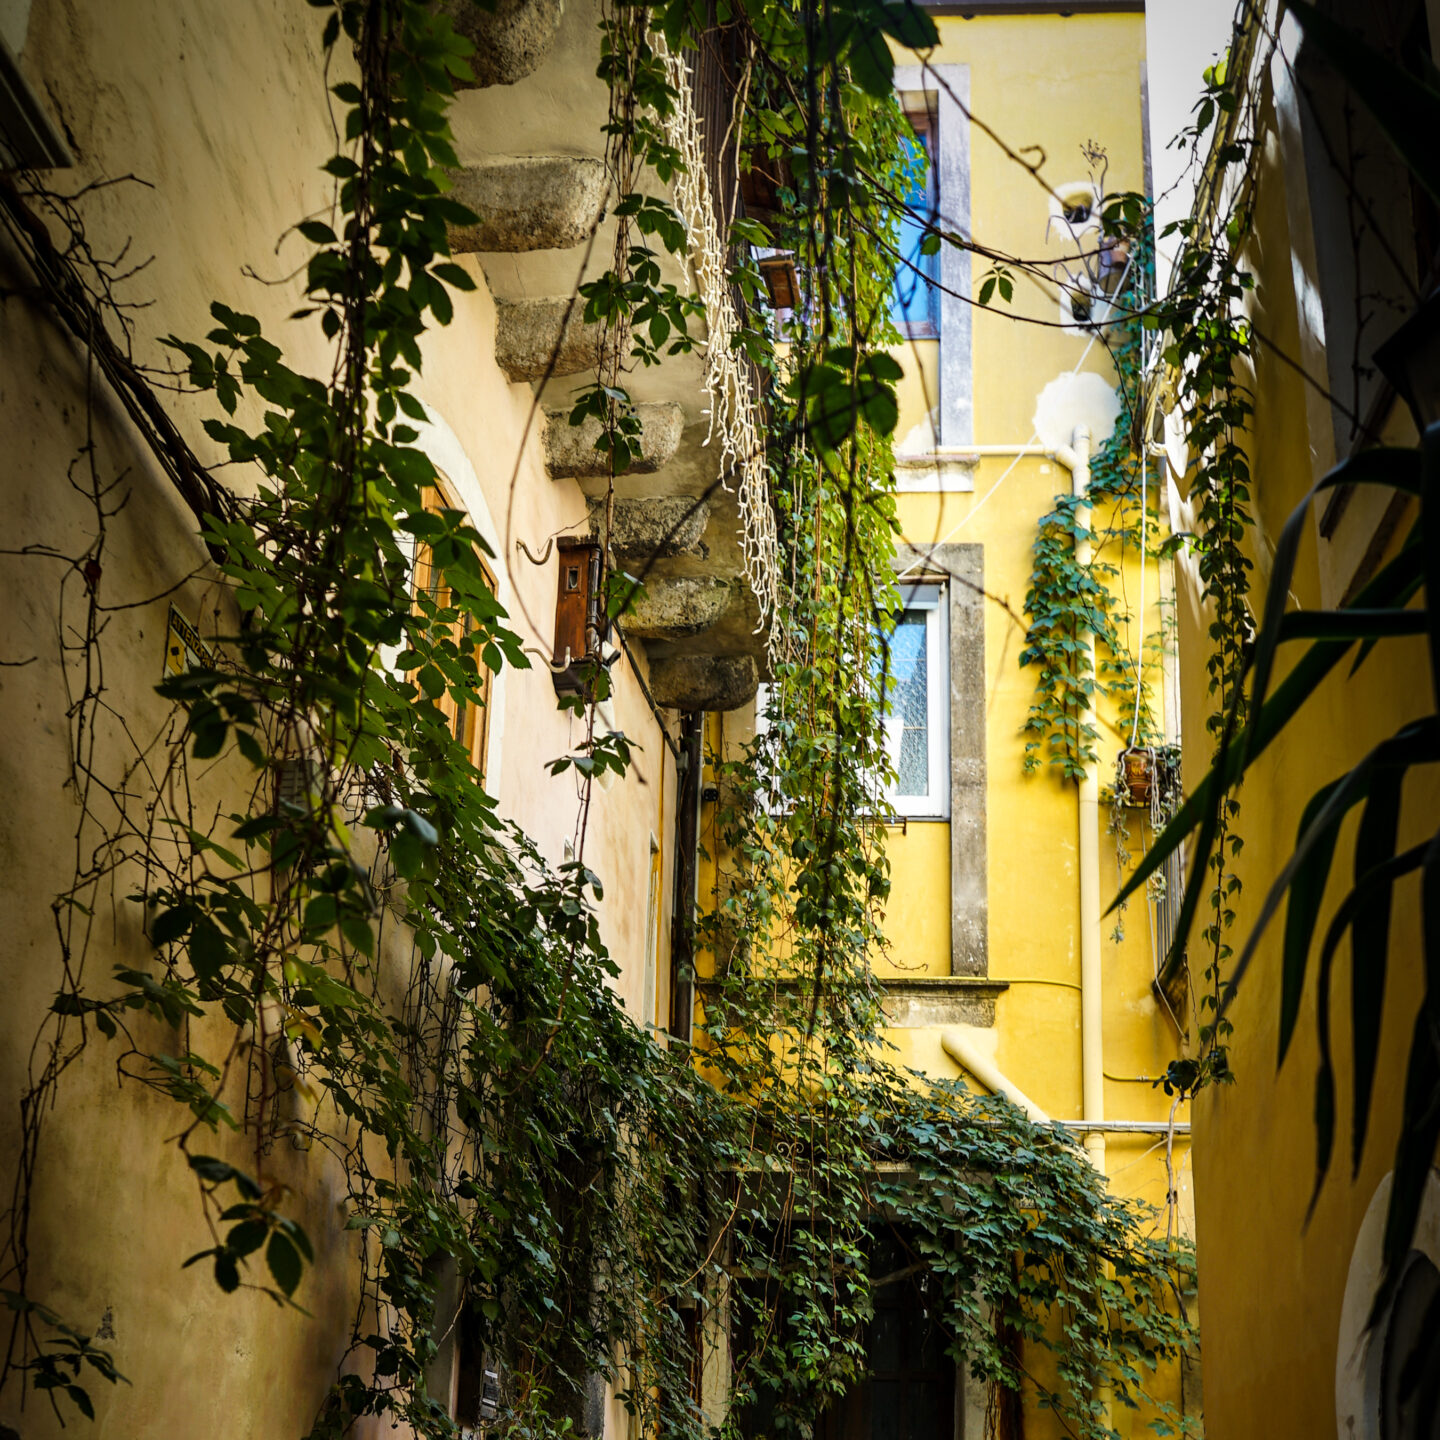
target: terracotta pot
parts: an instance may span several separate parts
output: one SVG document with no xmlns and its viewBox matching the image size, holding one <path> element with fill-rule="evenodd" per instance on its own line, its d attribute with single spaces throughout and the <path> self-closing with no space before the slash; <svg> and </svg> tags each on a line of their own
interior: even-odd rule
<svg viewBox="0 0 1440 1440">
<path fill-rule="evenodd" d="M 1142 747 L 1133 747 L 1122 751 L 1119 757 L 1119 777 L 1124 803 L 1130 807 L 1147 809 L 1151 806 L 1155 783 L 1156 758 L 1153 749 Z"/>
</svg>

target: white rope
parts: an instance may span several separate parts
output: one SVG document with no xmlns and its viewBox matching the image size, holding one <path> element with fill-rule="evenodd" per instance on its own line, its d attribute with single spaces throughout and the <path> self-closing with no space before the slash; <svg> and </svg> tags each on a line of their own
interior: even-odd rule
<svg viewBox="0 0 1440 1440">
<path fill-rule="evenodd" d="M 756 634 L 768 629 L 767 655 L 773 670 L 780 646 L 778 545 L 762 437 L 749 377 L 733 341 L 740 327 L 730 293 L 726 252 L 709 189 L 700 123 L 694 108 L 688 62 L 670 52 L 662 35 L 651 36 L 656 54 L 662 58 L 676 100 L 663 123 L 667 140 L 681 156 L 684 167 L 674 179 L 675 205 L 689 236 L 690 262 L 707 323 L 704 371 L 709 421 L 705 444 L 718 439 L 721 480 L 728 490 L 727 470 L 738 477 L 737 496 L 742 526 L 743 556 L 746 576 L 760 611 Z"/>
</svg>

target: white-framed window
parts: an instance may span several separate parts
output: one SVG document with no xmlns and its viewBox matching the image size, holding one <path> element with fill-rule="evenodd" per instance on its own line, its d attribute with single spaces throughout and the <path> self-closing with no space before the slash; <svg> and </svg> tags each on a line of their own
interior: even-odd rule
<svg viewBox="0 0 1440 1440">
<path fill-rule="evenodd" d="M 904 607 L 888 633 L 882 635 L 879 649 L 888 710 L 884 720 L 886 749 L 895 777 L 886 788 L 883 802 L 892 813 L 905 817 L 939 819 L 948 816 L 950 795 L 948 634 L 946 592 L 941 583 L 901 583 L 901 598 Z"/>
</svg>

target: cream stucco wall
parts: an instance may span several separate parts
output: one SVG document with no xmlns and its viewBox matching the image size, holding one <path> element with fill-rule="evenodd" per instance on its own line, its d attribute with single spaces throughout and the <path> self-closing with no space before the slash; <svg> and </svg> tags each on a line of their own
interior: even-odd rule
<svg viewBox="0 0 1440 1440">
<path fill-rule="evenodd" d="M 123 285 L 141 361 L 165 364 L 161 335 L 203 336 L 212 298 L 259 315 L 303 370 L 329 371 L 318 328 L 284 320 L 299 298 L 292 272 L 304 256 L 288 226 L 329 206 L 329 181 L 318 168 L 333 151 L 319 36 L 323 13 L 282 0 L 176 6 L 162 1 L 34 0 L 20 58 L 26 75 L 70 136 L 79 164 L 52 177 L 56 190 L 72 191 L 103 176 L 137 178 L 87 195 L 80 205 L 97 252 L 153 260 Z M 13 553 L 37 543 L 68 553 L 84 542 L 91 514 L 65 478 L 86 435 L 88 394 L 97 474 L 125 478 L 126 506 L 110 520 L 99 591 L 108 614 L 106 699 L 143 742 L 161 727 L 167 708 L 156 696 L 170 602 L 208 633 L 231 622 L 185 511 L 72 345 L 31 297 L 21 264 L 0 246 L 0 392 L 7 554 L 1 558 L 0 658 L 34 662 L 0 671 L 0 703 L 12 742 L 0 754 L 8 817 L 0 830 L 5 1042 L 0 1048 L 0 1144 L 7 1197 L 29 1047 L 60 981 L 50 901 L 73 865 L 76 807 L 68 783 L 67 689 L 56 654 L 62 623 L 73 623 L 85 596 L 61 564 Z M 166 1140 L 181 1127 L 174 1104 L 116 1078 L 117 1047 L 94 1035 L 65 1077 L 46 1127 L 33 1203 L 31 1293 L 89 1332 L 108 1315 L 116 1363 L 133 1384 L 90 1383 L 97 1440 L 305 1433 L 346 1346 L 354 1314 L 353 1233 L 343 1232 L 340 1174 L 322 1152 L 278 1148 L 263 1164 L 294 1190 L 296 1211 L 319 1252 L 296 1298 L 310 1313 L 282 1312 L 253 1290 L 221 1295 L 204 1265 L 182 1271 L 181 1261 L 210 1243 L 185 1161 Z M 556 571 L 517 562 L 515 545 L 577 528 L 586 511 L 577 486 L 550 480 L 540 461 L 529 386 L 510 386 L 493 363 L 494 306 L 479 263 L 466 258 L 479 289 L 457 299 L 454 325 L 427 340 L 421 393 L 437 423 L 427 442 L 498 553 L 502 598 L 525 642 L 549 651 Z M 661 893 L 667 915 L 675 768 L 632 672 L 617 665 L 616 722 L 639 746 L 633 775 L 594 797 L 584 857 L 607 883 L 600 928 L 622 968 L 616 987 L 634 1016 L 640 1012 L 652 832 L 665 846 Z M 579 806 L 572 774 L 553 780 L 543 767 L 581 738 L 557 708 L 547 672 L 510 672 L 496 688 L 491 764 L 501 812 L 524 823 L 552 862 L 575 835 Z M 121 872 L 97 926 L 85 982 L 102 992 L 112 963 L 146 963 L 131 873 Z M 46 1405 L 12 1386 L 0 1403 L 0 1419 L 30 1439 L 60 1433 Z M 171 400 L 198 454 L 217 458 L 198 424 L 204 404 Z M 199 1146 L 254 1169 L 247 1142 L 222 1135 Z M 114 768 L 127 749 L 114 727 L 101 730 L 100 762 Z M 208 784 L 218 805 L 241 770 L 222 763 Z M 137 1044 L 172 1049 L 174 1038 L 141 1022 Z M 668 927 L 661 927 L 660 995 L 668 966 Z"/>
</svg>

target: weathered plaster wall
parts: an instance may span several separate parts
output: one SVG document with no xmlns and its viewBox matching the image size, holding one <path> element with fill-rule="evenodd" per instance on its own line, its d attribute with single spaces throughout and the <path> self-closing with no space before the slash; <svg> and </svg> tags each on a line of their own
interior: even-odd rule
<svg viewBox="0 0 1440 1440">
<path fill-rule="evenodd" d="M 158 1 L 35 0 L 20 61 L 66 131 L 80 163 L 52 179 L 65 192 L 107 176 L 137 178 L 87 195 L 82 206 L 97 251 L 153 260 L 123 285 L 141 359 L 161 364 L 160 335 L 203 336 L 212 298 L 260 315 L 304 369 L 328 367 L 317 328 L 283 319 L 296 305 L 301 245 L 286 228 L 329 205 L 329 182 L 318 168 L 332 151 L 317 12 L 286 0 L 177 6 Z M 97 1440 L 229 1433 L 303 1435 L 348 1339 L 354 1296 L 337 1170 L 317 1152 L 277 1152 L 265 1166 L 298 1192 L 298 1214 L 320 1251 L 296 1298 L 312 1313 L 280 1312 L 254 1291 L 222 1296 L 204 1265 L 181 1271 L 181 1261 L 208 1244 L 189 1172 L 167 1139 L 182 1125 L 174 1104 L 115 1079 L 118 1049 L 95 1037 L 67 1074 L 47 1129 L 34 1205 L 32 1292 L 87 1330 L 109 1314 L 116 1360 L 131 1386 L 92 1385 Z M 110 522 L 99 593 L 108 606 L 106 698 L 143 742 L 162 726 L 166 707 L 157 699 L 169 602 L 206 630 L 228 621 L 191 521 L 79 355 L 30 296 L 17 258 L 0 250 L 0 404 L 7 549 L 43 542 L 67 554 L 84 543 L 89 514 L 66 480 L 90 424 L 95 473 L 121 482 L 128 503 Z M 0 829 L 5 1043 L 0 1046 L 0 1146 L 7 1188 L 30 1041 L 57 987 L 60 966 L 49 902 L 71 874 L 76 809 L 68 778 L 67 679 L 56 658 L 63 627 L 84 610 L 84 586 L 57 561 L 4 555 L 0 659 L 35 661 L 0 671 L 0 703 L 12 740 L 0 756 L 8 813 Z M 539 543 L 584 521 L 585 502 L 574 482 L 549 480 L 541 464 L 529 386 L 511 386 L 493 363 L 494 306 L 478 262 L 466 258 L 481 287 L 457 299 L 454 325 L 428 342 L 421 392 L 438 422 L 434 446 L 500 558 L 502 599 L 526 642 L 550 650 L 556 571 L 516 561 L 515 539 Z M 607 883 L 601 929 L 623 969 L 617 989 L 639 1015 L 652 830 L 666 849 L 661 895 L 667 903 L 674 766 L 631 672 L 619 665 L 614 720 L 640 744 L 634 776 L 595 796 L 584 856 Z M 508 673 L 497 687 L 490 767 L 503 813 L 523 821 L 553 862 L 576 832 L 578 807 L 573 778 L 550 779 L 543 766 L 581 738 L 556 707 L 548 673 Z M 123 873 L 98 920 L 86 981 L 102 989 L 112 962 L 144 963 L 147 951 Z M 0 1418 L 30 1439 L 59 1432 L 46 1407 L 13 1391 L 0 1404 Z M 203 405 L 171 401 L 199 454 L 215 456 L 198 423 Z M 244 1143 L 220 1136 L 213 1151 L 254 1168 Z M 101 736 L 100 760 L 113 767 L 124 748 L 113 730 Z M 212 797 L 219 804 L 236 770 L 220 767 Z M 663 926 L 659 967 L 663 995 L 669 930 Z"/>
</svg>

